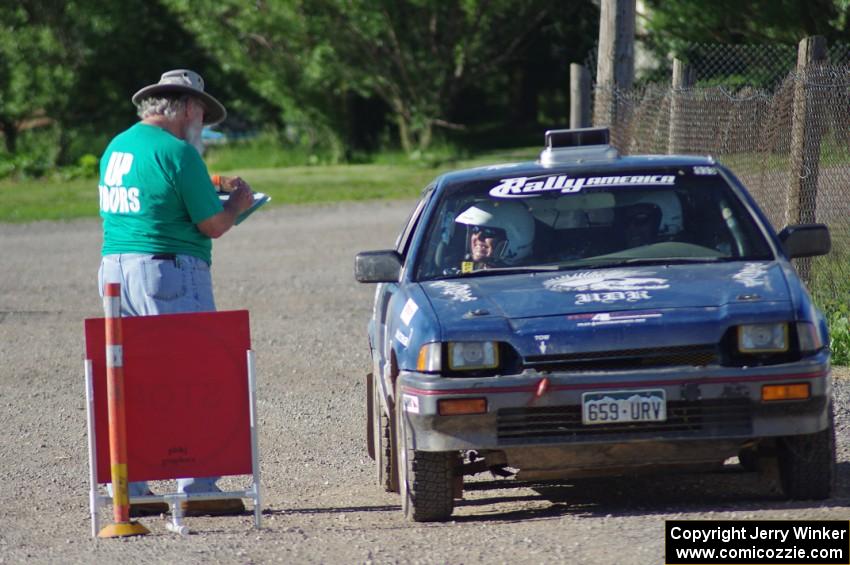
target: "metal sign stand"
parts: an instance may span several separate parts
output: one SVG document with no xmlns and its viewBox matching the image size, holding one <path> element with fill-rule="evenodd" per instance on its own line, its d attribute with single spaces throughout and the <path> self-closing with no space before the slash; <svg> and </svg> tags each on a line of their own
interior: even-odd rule
<svg viewBox="0 0 850 565">
<path fill-rule="evenodd" d="M 249 499 L 253 501 L 254 511 L 254 527 L 259 529 L 261 524 L 260 470 L 259 465 L 256 401 L 256 384 L 254 351 L 246 350 L 250 419 L 252 471 L 252 483 L 246 490 L 186 494 L 177 492 L 158 495 L 137 496 L 129 497 L 130 504 L 149 502 L 166 502 L 171 507 L 171 521 L 166 523 L 166 529 L 184 536 L 192 532 L 182 521 L 183 517 L 181 502 L 192 500 Z M 92 536 L 97 538 L 99 525 L 99 511 L 101 506 L 110 504 L 114 501 L 110 495 L 98 494 L 97 454 L 92 360 L 85 359 L 85 368 L 90 475 L 90 492 L 89 496 L 92 527 Z"/>
</svg>

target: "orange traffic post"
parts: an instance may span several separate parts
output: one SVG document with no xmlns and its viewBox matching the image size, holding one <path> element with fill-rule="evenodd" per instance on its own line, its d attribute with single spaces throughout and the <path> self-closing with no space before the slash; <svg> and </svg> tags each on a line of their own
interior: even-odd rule
<svg viewBox="0 0 850 565">
<path fill-rule="evenodd" d="M 121 285 L 117 283 L 105 283 L 104 299 L 107 384 L 109 437 L 114 523 L 103 528 L 97 535 L 102 538 L 121 537 L 146 534 L 150 531 L 140 523 L 129 520 L 129 504 L 127 459 L 123 359 L 123 345 L 120 311 L 120 302 Z"/>
</svg>

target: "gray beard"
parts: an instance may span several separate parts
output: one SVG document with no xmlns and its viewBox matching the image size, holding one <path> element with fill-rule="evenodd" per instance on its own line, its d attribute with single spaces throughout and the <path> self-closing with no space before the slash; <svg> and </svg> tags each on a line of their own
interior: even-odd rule
<svg viewBox="0 0 850 565">
<path fill-rule="evenodd" d="M 199 154 L 203 155 L 205 149 L 202 140 L 202 130 L 203 126 L 193 124 L 188 127 L 186 134 L 186 141 L 196 148 Z"/>
</svg>

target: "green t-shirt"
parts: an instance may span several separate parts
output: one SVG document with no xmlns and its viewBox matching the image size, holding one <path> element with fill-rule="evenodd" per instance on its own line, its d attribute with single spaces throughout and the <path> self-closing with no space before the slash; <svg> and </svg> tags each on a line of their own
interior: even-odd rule
<svg viewBox="0 0 850 565">
<path fill-rule="evenodd" d="M 197 224 L 220 212 L 223 208 L 202 158 L 193 146 L 161 128 L 139 122 L 114 138 L 107 148 L 100 162 L 100 214 L 103 219 L 103 255 L 122 253 L 163 253 L 186 254 L 200 258 L 211 264 L 211 239 L 198 230 Z"/>
</svg>

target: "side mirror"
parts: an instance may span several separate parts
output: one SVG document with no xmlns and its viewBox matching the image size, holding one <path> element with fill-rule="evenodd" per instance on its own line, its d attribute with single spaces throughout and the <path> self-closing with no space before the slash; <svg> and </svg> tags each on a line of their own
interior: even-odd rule
<svg viewBox="0 0 850 565">
<path fill-rule="evenodd" d="M 358 282 L 365 283 L 398 282 L 400 276 L 402 264 L 400 255 L 394 250 L 383 250 L 379 251 L 369 251 L 358 253 L 355 258 L 355 277 Z"/>
<path fill-rule="evenodd" d="M 831 246 L 831 238 L 827 226 L 823 224 L 803 224 L 799 225 L 790 225 L 784 228 L 779 234 L 779 239 L 788 258 L 798 258 L 824 255 L 830 252 Z"/>
</svg>

